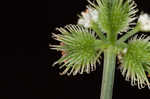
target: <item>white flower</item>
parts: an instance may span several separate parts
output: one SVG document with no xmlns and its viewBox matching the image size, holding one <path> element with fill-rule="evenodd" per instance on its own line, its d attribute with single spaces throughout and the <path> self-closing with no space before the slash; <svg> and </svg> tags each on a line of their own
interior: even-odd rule
<svg viewBox="0 0 150 99">
<path fill-rule="evenodd" d="M 126 47 L 123 51 L 124 54 L 126 54 L 128 49 Z"/>
<path fill-rule="evenodd" d="M 141 27 L 140 26 L 141 30 L 141 31 L 150 32 L 150 16 L 149 15 L 145 13 L 145 14 L 140 15 L 138 22 L 140 23 Z"/>
<path fill-rule="evenodd" d="M 89 7 L 88 6 L 85 12 L 81 12 L 82 17 L 78 20 L 78 24 L 83 25 L 85 27 L 90 27 L 91 23 L 91 21 L 97 22 L 98 18 L 98 13 L 96 9 Z"/>
</svg>

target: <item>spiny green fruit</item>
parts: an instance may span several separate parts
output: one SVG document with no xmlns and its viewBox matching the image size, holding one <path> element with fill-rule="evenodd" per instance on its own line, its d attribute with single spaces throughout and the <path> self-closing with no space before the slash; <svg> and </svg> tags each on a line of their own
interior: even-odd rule
<svg viewBox="0 0 150 99">
<path fill-rule="evenodd" d="M 121 67 L 122 75 L 125 76 L 126 81 L 127 80 L 131 80 L 131 85 L 138 85 L 138 89 L 139 87 L 140 89 L 146 87 L 144 86 L 148 86 L 150 89 L 150 83 L 147 77 L 146 72 L 149 74 L 150 74 L 150 41 L 149 43 L 150 37 L 147 37 L 143 35 L 142 36 L 138 38 L 136 35 L 132 40 L 129 41 L 128 47 L 124 53 L 122 54 L 124 54 L 121 60 L 120 60 L 122 63 Z"/>
<path fill-rule="evenodd" d="M 82 73 L 81 74 L 84 72 L 90 73 L 88 72 L 92 71 L 96 69 L 96 64 L 97 60 L 99 63 L 99 59 L 101 52 L 102 51 L 97 48 L 97 41 L 95 35 L 95 33 L 90 29 L 84 28 L 83 26 L 73 25 L 68 25 L 64 28 L 57 29 L 63 34 L 57 34 L 59 35 L 54 34 L 55 39 L 61 42 L 61 45 L 52 45 L 53 48 L 51 49 L 55 49 L 59 51 L 62 51 L 63 53 L 62 57 L 57 61 L 56 60 L 55 64 L 59 63 L 60 64 L 65 63 L 60 67 L 66 67 L 63 73 L 61 74 L 64 74 L 70 71 L 68 74 L 69 76 L 72 72 L 74 76 L 75 75 L 78 73 Z"/>
<path fill-rule="evenodd" d="M 100 25 L 102 28 L 104 32 L 109 33 L 115 33 L 115 34 L 120 32 L 125 31 L 129 29 L 129 25 L 134 23 L 131 23 L 138 17 L 135 17 L 135 15 L 138 10 L 136 8 L 135 10 L 136 6 L 136 5 L 133 0 L 125 0 L 127 1 L 121 0 L 112 0 L 112 1 L 111 5 L 108 1 L 110 0 L 98 0 L 99 2 L 99 9 L 97 9 L 99 13 L 99 19 Z"/>
</svg>

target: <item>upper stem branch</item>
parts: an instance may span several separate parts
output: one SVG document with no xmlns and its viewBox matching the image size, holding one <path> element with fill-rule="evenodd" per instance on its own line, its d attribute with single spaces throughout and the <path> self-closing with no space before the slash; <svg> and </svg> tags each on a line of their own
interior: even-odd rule
<svg viewBox="0 0 150 99">
<path fill-rule="evenodd" d="M 127 33 L 122 37 L 119 39 L 119 42 L 123 42 L 127 40 L 128 38 L 132 36 L 138 32 L 139 32 L 140 28 L 138 23 L 137 26 L 132 30 Z"/>
</svg>

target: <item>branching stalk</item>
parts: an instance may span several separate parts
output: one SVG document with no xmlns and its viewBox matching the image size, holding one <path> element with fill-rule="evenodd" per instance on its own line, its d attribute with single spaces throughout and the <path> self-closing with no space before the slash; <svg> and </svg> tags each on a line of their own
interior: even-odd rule
<svg viewBox="0 0 150 99">
<path fill-rule="evenodd" d="M 132 36 L 138 32 L 139 32 L 140 28 L 138 24 L 134 29 L 125 34 L 124 36 L 119 39 L 119 42 L 123 42 L 127 40 L 128 38 Z"/>
</svg>

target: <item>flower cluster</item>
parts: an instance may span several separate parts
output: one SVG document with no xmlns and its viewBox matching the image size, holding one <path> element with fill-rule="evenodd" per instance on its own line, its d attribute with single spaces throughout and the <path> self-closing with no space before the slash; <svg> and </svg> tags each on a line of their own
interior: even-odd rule
<svg viewBox="0 0 150 99">
<path fill-rule="evenodd" d="M 141 14 L 138 21 L 140 23 L 140 27 L 141 31 L 146 32 L 150 32 L 150 16 L 148 14 L 144 13 L 145 14 Z"/>
<path fill-rule="evenodd" d="M 84 25 L 83 26 L 88 28 L 89 27 L 90 27 L 92 21 L 97 22 L 98 18 L 98 14 L 97 10 L 93 8 L 88 6 L 86 10 L 83 12 L 81 12 L 81 16 L 82 15 L 80 19 L 78 20 L 78 24 L 80 25 Z"/>
</svg>

